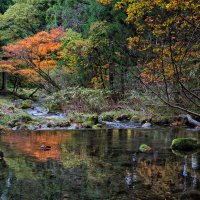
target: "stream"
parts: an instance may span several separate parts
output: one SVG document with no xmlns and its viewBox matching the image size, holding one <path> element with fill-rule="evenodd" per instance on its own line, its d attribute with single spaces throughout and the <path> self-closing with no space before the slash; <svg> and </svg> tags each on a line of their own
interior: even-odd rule
<svg viewBox="0 0 200 200">
<path fill-rule="evenodd" d="M 49 110 L 42 105 L 42 102 L 37 102 L 35 103 L 34 103 L 32 108 L 26 109 L 26 112 L 34 118 L 38 118 L 55 119 L 62 119 L 67 118 L 67 114 L 60 112 L 53 113 L 49 112 Z M 126 122 L 115 121 L 111 122 L 104 122 L 106 123 L 106 127 L 104 128 L 113 128 L 122 129 L 133 128 L 137 128 L 141 127 L 141 125 L 137 123 L 130 122 Z M 71 127 L 58 127 L 55 129 L 76 129 L 76 126 L 74 125 L 69 126 Z M 52 129 L 45 126 L 44 127 L 40 129 L 44 130 L 42 129 L 48 129 L 48 130 Z"/>
<path fill-rule="evenodd" d="M 33 107 L 28 109 L 26 109 L 26 112 L 30 115 L 35 118 L 41 117 L 44 118 L 59 119 L 65 118 L 66 116 L 65 114 L 61 112 L 53 113 L 49 112 L 49 110 L 42 105 L 42 102 L 35 102 L 34 104 L 33 102 Z"/>
</svg>

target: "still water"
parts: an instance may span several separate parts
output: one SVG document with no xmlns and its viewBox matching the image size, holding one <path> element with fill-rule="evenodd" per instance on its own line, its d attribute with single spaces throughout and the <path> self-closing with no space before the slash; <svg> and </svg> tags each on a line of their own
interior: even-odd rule
<svg viewBox="0 0 200 200">
<path fill-rule="evenodd" d="M 200 153 L 196 152 L 186 155 L 171 152 L 170 145 L 173 138 L 180 137 L 192 137 L 200 139 L 200 133 L 182 129 L 166 129 L 150 129 L 144 130 L 140 129 L 130 130 L 103 130 L 47 131 L 9 132 L 0 134 L 0 149 L 4 154 L 4 160 L 0 162 L 0 199 L 5 200 L 91 200 L 98 199 L 119 200 L 135 200 L 194 199 L 200 199 Z M 152 147 L 152 152 L 147 154 L 138 152 L 139 144 L 145 143 Z M 51 150 L 45 151 L 40 149 L 41 144 L 51 146 Z"/>
</svg>

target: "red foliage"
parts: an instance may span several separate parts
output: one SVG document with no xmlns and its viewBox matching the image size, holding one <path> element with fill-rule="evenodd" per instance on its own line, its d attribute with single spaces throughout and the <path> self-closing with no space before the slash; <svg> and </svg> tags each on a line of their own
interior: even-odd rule
<svg viewBox="0 0 200 200">
<path fill-rule="evenodd" d="M 57 67 L 57 55 L 60 55 L 60 49 L 61 45 L 60 40 L 64 35 L 65 33 L 61 26 L 50 31 L 49 33 L 44 31 L 38 33 L 33 36 L 28 37 L 19 41 L 15 44 L 8 45 L 3 47 L 4 52 L 4 56 L 8 59 L 4 64 L 3 66 L 7 66 L 8 65 L 12 66 L 12 70 L 14 73 L 18 73 L 27 76 L 34 75 L 36 74 L 41 76 L 46 70 L 49 70 Z"/>
</svg>

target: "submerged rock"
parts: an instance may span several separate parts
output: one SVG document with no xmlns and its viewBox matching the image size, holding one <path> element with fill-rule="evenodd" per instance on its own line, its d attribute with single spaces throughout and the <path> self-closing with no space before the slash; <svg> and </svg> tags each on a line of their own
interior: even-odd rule
<svg viewBox="0 0 200 200">
<path fill-rule="evenodd" d="M 191 138 L 177 138 L 173 140 L 171 146 L 172 149 L 174 150 L 185 151 L 189 151 L 197 149 L 198 147 L 197 139 Z"/>
<path fill-rule="evenodd" d="M 141 144 L 139 148 L 139 151 L 144 153 L 149 152 L 151 151 L 151 147 L 145 144 Z"/>
</svg>

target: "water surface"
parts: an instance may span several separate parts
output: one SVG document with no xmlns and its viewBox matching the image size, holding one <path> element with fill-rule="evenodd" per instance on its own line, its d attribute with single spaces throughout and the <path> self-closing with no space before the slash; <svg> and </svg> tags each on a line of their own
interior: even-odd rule
<svg viewBox="0 0 200 200">
<path fill-rule="evenodd" d="M 0 135 L 0 149 L 4 154 L 4 161 L 0 161 L 0 197 L 4 200 L 50 200 L 83 199 L 87 200 L 104 199 L 132 199 L 136 200 L 143 199 L 162 199 L 193 199 L 198 198 L 200 186 L 200 152 L 194 152 L 188 155 L 173 154 L 169 147 L 173 138 L 180 137 L 192 137 L 200 139 L 200 132 L 181 129 L 164 129 L 106 130 L 46 131 L 8 132 Z M 138 152 L 139 144 L 146 143 L 152 147 L 152 152 L 148 154 Z M 51 146 L 51 150 L 47 151 L 39 150 L 42 144 Z"/>
</svg>

